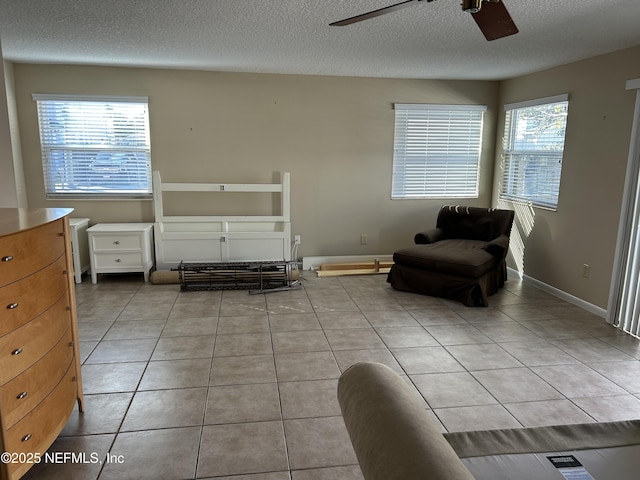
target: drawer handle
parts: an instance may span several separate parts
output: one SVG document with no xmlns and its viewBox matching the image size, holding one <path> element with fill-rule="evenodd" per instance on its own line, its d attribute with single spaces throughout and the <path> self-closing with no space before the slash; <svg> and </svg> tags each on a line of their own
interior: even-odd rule
<svg viewBox="0 0 640 480">
<path fill-rule="evenodd" d="M 114 261 L 119 263 L 119 262 L 123 261 L 119 258 L 115 259 Z"/>
<path fill-rule="evenodd" d="M 8 304 L 6 308 L 10 310 L 12 310 L 18 308 L 19 304 L 17 303 L 10 303 L 12 304 Z"/>
<path fill-rule="evenodd" d="M 28 392 L 25 391 L 16 396 L 17 399 L 24 399 L 26 396 L 27 398 Z"/>
<path fill-rule="evenodd" d="M 113 242 L 115 245 L 119 245 L 121 243 L 119 242 L 121 241 L 117 240 Z"/>
<path fill-rule="evenodd" d="M 31 439 L 32 438 L 32 434 L 28 433 L 30 434 L 28 434 L 23 437 L 22 436 L 22 441 L 25 442 Z"/>
<path fill-rule="evenodd" d="M 14 356 L 19 355 L 23 352 L 23 348 L 21 347 L 12 351 L 11 354 L 14 355 Z"/>
<path fill-rule="evenodd" d="M 7 262 L 12 261 L 14 257 L 10 255 L 9 255 L 2 257 L 1 261 L 3 262 Z"/>
</svg>

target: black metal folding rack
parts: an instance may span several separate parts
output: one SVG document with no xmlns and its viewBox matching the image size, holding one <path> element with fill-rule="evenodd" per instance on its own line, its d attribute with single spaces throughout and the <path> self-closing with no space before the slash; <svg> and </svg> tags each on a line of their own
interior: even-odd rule
<svg viewBox="0 0 640 480">
<path fill-rule="evenodd" d="M 228 262 L 212 263 L 203 263 L 181 262 L 177 268 L 182 291 L 195 290 L 247 289 L 252 293 L 262 293 L 300 288 L 299 275 L 297 261 L 281 261 Z"/>
</svg>

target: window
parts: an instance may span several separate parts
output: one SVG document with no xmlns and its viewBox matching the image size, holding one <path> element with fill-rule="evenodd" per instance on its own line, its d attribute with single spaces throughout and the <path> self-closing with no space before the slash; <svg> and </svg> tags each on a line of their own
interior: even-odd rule
<svg viewBox="0 0 640 480">
<path fill-rule="evenodd" d="M 523 202 L 536 206 L 556 210 L 558 203 L 560 182 L 568 108 L 568 95 L 554 97 L 515 104 L 505 105 L 504 158 L 502 181 L 500 187 L 500 198 L 508 200 Z"/>
<path fill-rule="evenodd" d="M 479 161 L 481 149 L 482 123 L 485 106 L 464 105 L 395 104 L 395 132 L 393 166 L 392 199 L 431 198 L 474 198 L 478 196 Z"/>
<path fill-rule="evenodd" d="M 148 117 L 148 101 L 146 97 L 88 97 L 34 94 L 33 98 L 37 103 L 46 196 L 50 198 L 66 197 L 92 198 L 96 197 L 137 198 L 151 196 L 152 190 Z"/>
</svg>

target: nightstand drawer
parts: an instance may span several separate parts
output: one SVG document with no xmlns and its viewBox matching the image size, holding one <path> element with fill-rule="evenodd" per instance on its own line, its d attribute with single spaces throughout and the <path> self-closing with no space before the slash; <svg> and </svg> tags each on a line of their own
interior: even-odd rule
<svg viewBox="0 0 640 480">
<path fill-rule="evenodd" d="M 10 333 L 0 337 L 0 385 L 4 384 L 28 368 L 36 362 L 55 345 L 68 329 L 71 322 L 71 313 L 67 308 L 69 303 L 66 295 L 62 295 L 58 301 L 44 313 Z"/>
<path fill-rule="evenodd" d="M 95 234 L 91 236 L 93 251 L 112 251 L 135 250 L 142 250 L 142 237 L 138 234 L 105 234 L 95 235 Z"/>
<path fill-rule="evenodd" d="M 94 254 L 94 264 L 96 269 L 120 269 L 132 267 L 142 267 L 143 265 L 142 252 L 123 252 L 119 253 L 115 253 L 100 253 Z"/>
<path fill-rule="evenodd" d="M 49 394 L 60 381 L 73 360 L 73 347 L 71 330 L 69 328 L 66 333 L 48 353 L 29 369 L 0 388 L 0 401 L 3 406 L 5 427 L 9 428 L 25 416 Z"/>
</svg>

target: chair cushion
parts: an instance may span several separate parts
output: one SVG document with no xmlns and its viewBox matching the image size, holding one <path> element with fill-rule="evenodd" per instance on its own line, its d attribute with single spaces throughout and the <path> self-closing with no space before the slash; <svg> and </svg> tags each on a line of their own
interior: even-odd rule
<svg viewBox="0 0 640 480">
<path fill-rule="evenodd" d="M 458 239 L 448 239 L 431 244 L 411 246 L 394 252 L 393 258 L 395 263 L 406 265 L 425 270 L 450 274 L 473 278 L 479 277 L 496 266 L 498 259 L 483 249 L 488 242 L 478 240 Z"/>
<path fill-rule="evenodd" d="M 445 205 L 439 210 L 436 226 L 444 231 L 444 238 L 463 238 L 489 241 L 502 234 L 509 236 L 513 221 L 514 215 L 514 211 L 510 210 L 481 208 L 464 206 L 451 206 Z"/>
<path fill-rule="evenodd" d="M 445 235 L 449 238 L 456 239 L 467 239 L 489 241 L 495 238 L 493 227 L 493 222 L 489 219 L 478 219 L 461 217 L 458 221 L 449 225 L 445 231 Z"/>
</svg>

